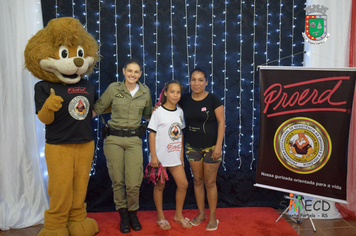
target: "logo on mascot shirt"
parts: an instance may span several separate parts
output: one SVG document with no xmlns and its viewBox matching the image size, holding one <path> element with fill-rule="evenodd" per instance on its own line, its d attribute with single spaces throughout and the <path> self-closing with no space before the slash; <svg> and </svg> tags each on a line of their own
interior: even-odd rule
<svg viewBox="0 0 356 236">
<path fill-rule="evenodd" d="M 284 122 L 277 130 L 274 137 L 274 149 L 278 159 L 285 167 L 291 171 L 302 174 L 309 174 L 320 170 L 328 161 L 331 154 L 332 146 L 330 137 L 324 127 L 314 120 L 304 117 L 295 117 Z"/>
<path fill-rule="evenodd" d="M 86 91 L 86 87 L 75 87 L 71 88 L 68 88 L 68 94 L 77 93 L 81 93 L 90 94 Z"/>
<path fill-rule="evenodd" d="M 69 112 L 72 117 L 77 120 L 83 120 L 86 118 L 89 111 L 89 105 L 90 105 L 89 101 L 86 97 L 82 96 L 77 96 L 73 98 L 69 104 L 68 109 Z"/>
</svg>

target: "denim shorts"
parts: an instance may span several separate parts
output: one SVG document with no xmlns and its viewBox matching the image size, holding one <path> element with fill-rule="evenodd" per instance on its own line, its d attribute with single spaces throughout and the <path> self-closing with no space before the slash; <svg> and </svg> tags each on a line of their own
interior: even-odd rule
<svg viewBox="0 0 356 236">
<path fill-rule="evenodd" d="M 186 155 L 189 162 L 190 161 L 202 161 L 206 163 L 217 163 L 221 161 L 222 159 L 220 156 L 217 160 L 213 160 L 212 158 L 214 146 L 205 148 L 196 148 L 191 146 L 187 143 L 185 146 Z"/>
</svg>

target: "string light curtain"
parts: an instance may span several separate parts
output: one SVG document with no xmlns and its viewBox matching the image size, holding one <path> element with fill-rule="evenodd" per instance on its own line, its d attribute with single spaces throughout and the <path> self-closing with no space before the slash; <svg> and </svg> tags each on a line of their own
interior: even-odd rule
<svg viewBox="0 0 356 236">
<path fill-rule="evenodd" d="M 189 92 L 189 72 L 196 66 L 204 67 L 208 71 L 209 83 L 206 89 L 220 98 L 225 108 L 226 128 L 223 150 L 225 157 L 218 174 L 219 201 L 218 206 L 245 206 L 251 204 L 260 204 L 278 206 L 283 193 L 253 187 L 256 165 L 259 124 L 259 65 L 288 66 L 303 66 L 303 37 L 305 18 L 305 0 L 281 0 L 277 1 L 263 0 L 233 0 L 229 1 L 217 0 L 204 1 L 200 0 L 157 0 L 153 1 L 107 0 L 47 0 L 42 2 L 44 25 L 52 18 L 67 16 L 75 16 L 99 42 L 102 57 L 98 70 L 88 78 L 95 83 L 98 90 L 98 95 L 102 94 L 110 83 L 123 80 L 122 67 L 127 59 L 136 58 L 143 63 L 143 75 L 140 80 L 151 89 L 153 103 L 157 102 L 165 82 L 174 79 L 187 86 L 183 92 Z M 88 208 L 95 210 L 113 209 L 110 181 L 107 172 L 105 158 L 102 151 L 102 141 L 99 136 L 100 119 L 96 119 L 93 128 L 97 141 L 97 155 L 96 164 L 88 188 Z M 187 207 L 195 205 L 192 183 L 192 178 L 186 163 L 189 185 L 186 203 Z M 142 197 L 141 207 L 154 207 L 153 199 Z M 165 192 L 168 203 L 174 206 L 174 190 Z M 146 137 L 144 140 L 144 165 L 147 164 L 148 149 Z M 152 187 L 143 183 L 141 192 L 152 191 Z M 166 188 L 175 187 L 168 182 Z"/>
</svg>

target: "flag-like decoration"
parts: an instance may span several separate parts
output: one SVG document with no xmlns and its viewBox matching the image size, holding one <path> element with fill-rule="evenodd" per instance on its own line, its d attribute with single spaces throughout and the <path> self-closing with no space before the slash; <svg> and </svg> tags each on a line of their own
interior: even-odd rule
<svg viewBox="0 0 356 236">
<path fill-rule="evenodd" d="M 330 35 L 327 32 L 327 17 L 326 12 L 328 8 L 321 5 L 310 5 L 305 8 L 306 13 L 305 20 L 305 33 L 302 33 L 303 37 L 306 41 L 307 42 L 313 44 L 318 45 L 325 42 Z"/>
</svg>

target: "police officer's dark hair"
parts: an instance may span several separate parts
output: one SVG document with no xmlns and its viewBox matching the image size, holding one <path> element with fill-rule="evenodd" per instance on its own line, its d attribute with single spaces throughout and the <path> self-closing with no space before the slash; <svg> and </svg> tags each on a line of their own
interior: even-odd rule
<svg viewBox="0 0 356 236">
<path fill-rule="evenodd" d="M 176 84 L 180 86 L 181 90 L 181 92 L 184 88 L 184 87 L 179 81 L 175 80 L 170 80 L 172 81 L 167 82 L 164 87 L 164 88 L 161 93 L 161 102 L 160 100 L 161 105 L 164 105 L 166 103 L 167 99 L 168 98 L 164 95 L 164 91 L 166 91 L 167 93 L 168 87 L 172 84 Z"/>
<path fill-rule="evenodd" d="M 191 69 L 190 76 L 190 80 L 191 78 L 193 73 L 197 71 L 203 73 L 206 80 L 208 80 L 208 75 L 206 69 L 202 67 L 195 67 L 192 71 Z"/>
<path fill-rule="evenodd" d="M 126 61 L 124 67 L 126 70 L 127 65 L 132 64 L 132 63 L 137 64 L 140 68 L 140 70 L 142 70 L 141 65 L 139 61 L 135 59 L 130 59 Z"/>
</svg>

